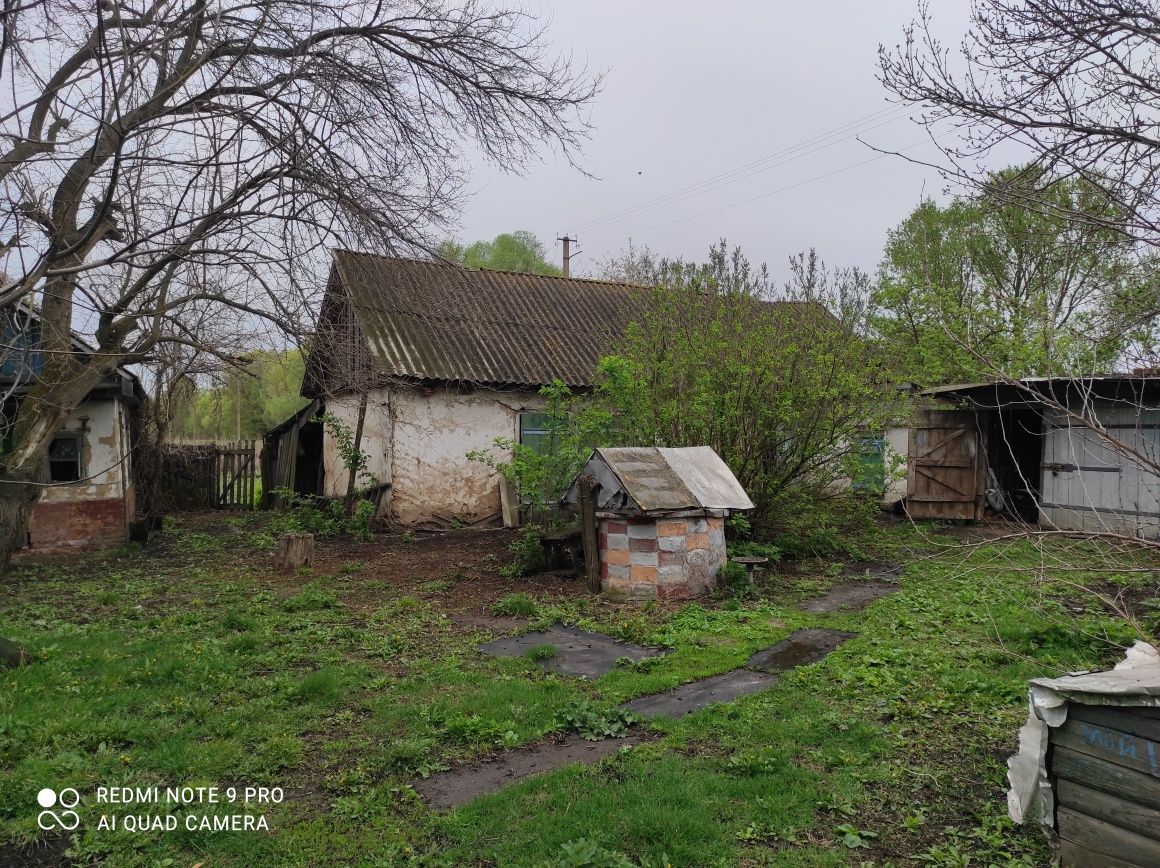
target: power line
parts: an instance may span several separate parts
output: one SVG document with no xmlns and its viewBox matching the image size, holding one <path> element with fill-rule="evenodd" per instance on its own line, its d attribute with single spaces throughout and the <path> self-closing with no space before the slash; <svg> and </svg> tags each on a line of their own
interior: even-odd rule
<svg viewBox="0 0 1160 868">
<path fill-rule="evenodd" d="M 626 214 L 669 199 L 728 178 L 768 162 L 785 156 L 810 145 L 823 141 L 836 135 L 859 127 L 872 120 L 879 119 L 884 115 L 898 114 L 900 116 L 906 112 L 894 106 L 868 115 L 764 156 L 735 168 L 647 201 L 621 209 L 578 225 L 578 229 L 589 228 L 613 220 L 621 215 Z M 898 118 L 891 118 L 885 122 L 890 122 Z"/>
<path fill-rule="evenodd" d="M 636 232 L 647 232 L 666 227 L 747 204 L 821 180 L 835 176 L 869 164 L 893 155 L 884 153 L 848 166 L 752 197 L 659 224 L 635 230 L 630 233 L 606 235 L 593 239 L 588 243 L 595 243 L 614 238 L 628 238 Z M 932 139 L 924 139 L 898 149 L 897 154 L 926 143 Z"/>
<path fill-rule="evenodd" d="M 669 193 L 576 225 L 573 230 L 589 232 L 649 213 L 732 184 L 857 137 L 862 134 L 894 122 L 906 116 L 910 109 L 892 107 L 871 114 L 734 168 Z"/>
</svg>

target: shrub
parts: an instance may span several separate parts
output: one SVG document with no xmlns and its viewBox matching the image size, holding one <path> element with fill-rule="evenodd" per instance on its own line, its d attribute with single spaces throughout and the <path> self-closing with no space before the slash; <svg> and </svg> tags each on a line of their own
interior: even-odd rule
<svg viewBox="0 0 1160 868">
<path fill-rule="evenodd" d="M 283 507 L 271 520 L 268 534 L 262 535 L 260 540 L 272 542 L 279 535 L 285 533 L 311 533 L 320 538 L 349 536 L 362 540 L 371 539 L 371 524 L 376 507 L 372 501 L 364 499 L 356 501 L 353 511 L 348 514 L 342 501 L 337 499 L 329 500 L 318 503 L 315 498 L 298 494 L 290 490 L 280 489 L 277 493 L 281 499 Z"/>
<path fill-rule="evenodd" d="M 542 542 L 542 528 L 532 523 L 521 528 L 517 536 L 508 547 L 513 556 L 512 561 L 500 569 L 500 575 L 509 578 L 531 575 L 540 572 L 548 566 Z"/>
</svg>

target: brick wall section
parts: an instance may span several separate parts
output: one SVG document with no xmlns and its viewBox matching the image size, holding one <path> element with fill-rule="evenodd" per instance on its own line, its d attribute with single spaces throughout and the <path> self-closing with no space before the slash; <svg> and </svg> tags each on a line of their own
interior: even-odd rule
<svg viewBox="0 0 1160 868">
<path fill-rule="evenodd" d="M 724 519 L 717 517 L 685 517 L 652 519 L 598 519 L 599 547 L 602 589 L 611 597 L 624 600 L 683 599 L 700 595 L 715 587 L 718 570 L 726 563 Z"/>
<path fill-rule="evenodd" d="M 30 523 L 31 548 L 36 549 L 59 547 L 97 547 L 121 543 L 127 539 L 126 504 L 122 498 L 49 503 L 41 502 L 35 506 Z"/>
</svg>

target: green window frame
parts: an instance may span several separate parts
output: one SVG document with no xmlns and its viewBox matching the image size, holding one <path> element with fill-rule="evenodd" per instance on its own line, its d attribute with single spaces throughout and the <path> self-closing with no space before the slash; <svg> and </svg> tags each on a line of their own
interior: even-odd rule
<svg viewBox="0 0 1160 868">
<path fill-rule="evenodd" d="M 530 449 L 538 455 L 543 456 L 550 455 L 554 450 L 553 436 L 549 426 L 550 419 L 549 414 L 540 412 L 520 412 L 518 421 L 519 427 L 519 443 Z"/>
</svg>

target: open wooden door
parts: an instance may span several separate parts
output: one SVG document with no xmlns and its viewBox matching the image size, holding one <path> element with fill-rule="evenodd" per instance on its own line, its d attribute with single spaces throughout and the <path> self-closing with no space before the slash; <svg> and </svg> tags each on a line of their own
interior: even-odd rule
<svg viewBox="0 0 1160 868">
<path fill-rule="evenodd" d="M 946 519 L 975 520 L 984 518 L 986 464 L 973 412 L 966 410 L 922 409 L 914 427 L 910 430 L 906 507 L 912 519 Z"/>
</svg>

